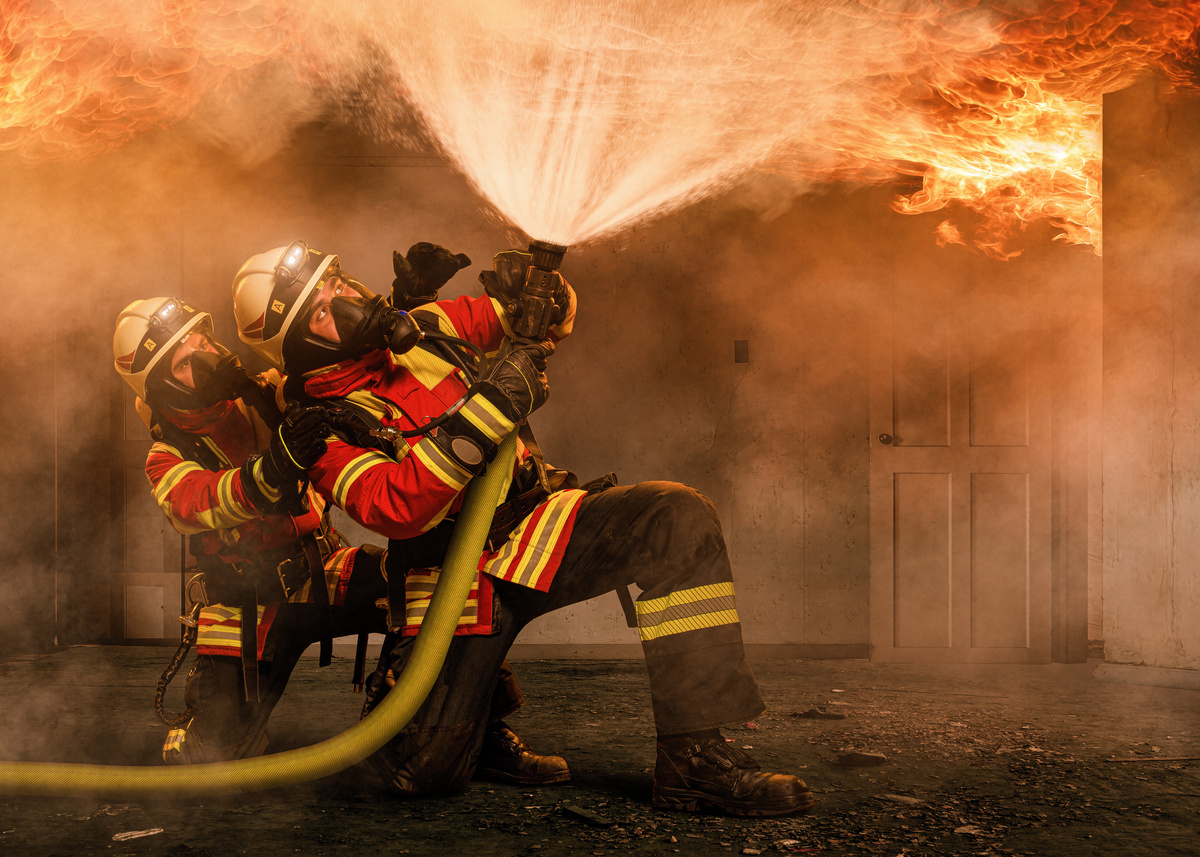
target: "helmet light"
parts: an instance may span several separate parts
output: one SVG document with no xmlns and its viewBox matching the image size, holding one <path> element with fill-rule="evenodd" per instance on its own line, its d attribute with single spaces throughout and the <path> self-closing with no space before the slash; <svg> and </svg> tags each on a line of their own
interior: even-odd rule
<svg viewBox="0 0 1200 857">
<path fill-rule="evenodd" d="M 164 302 L 153 314 L 150 320 L 150 326 L 155 327 L 159 331 L 170 331 L 184 310 L 179 302 L 173 299 Z"/>
<path fill-rule="evenodd" d="M 290 244 L 280 259 L 275 271 L 276 282 L 280 285 L 286 287 L 291 285 L 299 279 L 304 263 L 310 252 L 308 247 L 303 241 Z"/>
</svg>

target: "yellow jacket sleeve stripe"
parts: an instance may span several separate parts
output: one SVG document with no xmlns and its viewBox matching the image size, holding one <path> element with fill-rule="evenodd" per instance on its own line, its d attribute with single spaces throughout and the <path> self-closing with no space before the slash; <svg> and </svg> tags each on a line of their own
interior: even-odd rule
<svg viewBox="0 0 1200 857">
<path fill-rule="evenodd" d="M 460 414 L 476 427 L 491 441 L 498 444 L 513 430 L 515 424 L 511 422 L 489 401 L 481 395 L 475 395 L 460 409 Z"/>
<path fill-rule="evenodd" d="M 471 477 L 470 473 L 462 468 L 430 438 L 426 437 L 412 447 L 412 452 L 422 464 L 444 484 L 457 490 L 464 488 Z"/>
<path fill-rule="evenodd" d="M 335 503 L 342 508 L 346 507 L 348 493 L 353 485 L 366 471 L 375 466 L 392 463 L 393 459 L 381 452 L 372 450 L 354 458 L 342 470 L 335 481 L 333 488 L 333 498 Z"/>
</svg>

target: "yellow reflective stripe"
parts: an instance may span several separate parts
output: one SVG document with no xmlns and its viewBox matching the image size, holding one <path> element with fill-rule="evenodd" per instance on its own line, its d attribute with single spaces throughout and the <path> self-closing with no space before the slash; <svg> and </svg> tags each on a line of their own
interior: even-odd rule
<svg viewBox="0 0 1200 857">
<path fill-rule="evenodd" d="M 222 463 L 228 467 L 233 467 L 232 463 L 228 457 L 215 442 L 212 438 L 206 435 L 201 435 L 200 439 L 206 446 L 210 448 Z"/>
<path fill-rule="evenodd" d="M 162 507 L 166 501 L 166 497 L 188 473 L 203 470 L 198 464 L 184 460 L 170 469 L 154 487 L 153 492 L 156 501 Z"/>
<path fill-rule="evenodd" d="M 174 514 L 168 495 L 189 473 L 205 470 L 197 464 L 185 460 L 170 469 L 152 490 L 155 500 L 177 531 L 186 535 L 205 532 L 214 528 L 205 522 L 195 525 L 182 520 Z M 177 455 L 177 451 L 171 450 Z"/>
<path fill-rule="evenodd" d="M 506 336 L 510 339 L 516 338 L 509 319 L 506 308 L 497 299 L 489 297 L 494 311 L 500 321 Z M 487 356 L 491 357 L 492 353 Z"/>
<path fill-rule="evenodd" d="M 260 458 L 255 461 L 251 468 L 253 477 L 258 488 L 267 499 L 272 502 L 277 501 L 281 498 L 283 493 L 281 488 L 275 488 L 267 484 L 262 481 L 262 459 Z"/>
<path fill-rule="evenodd" d="M 580 489 L 557 492 L 544 504 L 544 512 L 530 530 L 533 514 L 529 515 L 512 534 L 498 556 L 484 566 L 490 571 L 493 563 L 504 571 L 498 575 L 511 582 L 532 588 L 536 587 L 575 505 L 587 493 Z"/>
<path fill-rule="evenodd" d="M 648 614 L 661 612 L 669 609 L 673 606 L 678 606 L 709 599 L 734 596 L 733 582 L 721 582 L 673 592 L 665 596 L 653 599 L 639 600 L 637 604 L 637 611 L 639 615 L 644 613 Z"/>
<path fill-rule="evenodd" d="M 381 420 L 394 416 L 387 402 L 367 390 L 354 390 L 345 397 L 348 401 L 357 405 Z"/>
<path fill-rule="evenodd" d="M 481 395 L 477 394 L 470 399 L 460 410 L 460 414 L 476 427 L 491 441 L 498 444 L 512 431 L 515 426 L 497 407 Z"/>
<path fill-rule="evenodd" d="M 455 368 L 452 364 L 421 348 L 414 348 L 395 361 L 411 372 L 416 379 L 429 390 L 435 388 L 454 372 Z"/>
<path fill-rule="evenodd" d="M 196 647 L 215 647 L 241 649 L 241 610 L 223 605 L 215 605 L 202 609 L 197 634 Z M 258 605 L 257 612 L 260 622 L 266 608 L 262 605 Z"/>
<path fill-rule="evenodd" d="M 419 461 L 444 484 L 456 490 L 461 490 L 471 478 L 471 473 L 463 469 L 429 437 L 424 437 L 416 445 L 411 448 Z"/>
<path fill-rule="evenodd" d="M 406 626 L 420 626 L 428 610 L 439 574 L 435 569 L 413 571 L 406 579 L 405 584 L 406 601 L 405 614 Z M 470 593 L 458 622 L 458 626 L 468 626 L 476 624 L 478 620 L 478 592 L 479 582 L 477 576 L 471 586 Z"/>
<path fill-rule="evenodd" d="M 241 643 L 241 637 L 240 628 L 231 628 L 224 626 L 216 626 L 208 628 L 202 628 L 197 634 L 197 645 L 204 647 L 239 648 Z"/>
<path fill-rule="evenodd" d="M 229 470 L 224 473 L 218 482 L 218 495 L 221 506 L 231 514 L 243 520 L 257 516 L 256 510 L 242 504 L 235 499 L 234 482 L 240 472 L 236 470 Z"/>
<path fill-rule="evenodd" d="M 340 472 L 333 486 L 333 495 L 335 503 L 345 509 L 347 496 L 351 487 L 366 471 L 372 467 L 393 462 L 392 458 L 379 451 L 371 450 L 352 459 Z"/>
<path fill-rule="evenodd" d="M 236 502 L 233 497 L 232 483 L 237 471 L 226 471 L 217 481 L 216 491 L 218 504 L 212 508 L 196 511 L 195 518 L 204 530 L 222 529 L 231 527 L 257 517 L 257 512 Z"/>
<path fill-rule="evenodd" d="M 736 625 L 740 621 L 736 610 L 730 610 L 696 616 L 685 620 L 676 620 L 665 622 L 653 627 L 639 627 L 639 636 L 642 641 L 648 641 L 696 630 L 724 625 Z"/>
<path fill-rule="evenodd" d="M 165 762 L 171 763 L 172 760 L 169 755 L 173 753 L 181 754 L 182 750 L 182 745 L 186 739 L 186 730 L 182 728 L 174 728 L 169 731 L 162 747 L 162 757 Z"/>
<path fill-rule="evenodd" d="M 206 620 L 216 623 L 225 622 L 236 619 L 240 619 L 240 608 L 233 608 L 220 604 L 216 604 L 202 609 L 200 616 L 201 622 Z"/>
<path fill-rule="evenodd" d="M 637 601 L 636 606 L 640 636 L 642 640 L 650 640 L 694 630 L 738 623 L 739 619 L 736 609 L 732 582 L 722 582 L 674 592 L 659 598 Z"/>
<path fill-rule="evenodd" d="M 257 517 L 257 513 L 253 508 L 240 504 L 234 497 L 233 484 L 237 471 L 229 469 L 219 477 L 216 485 L 217 505 L 210 509 L 197 511 L 195 523 L 183 521 L 174 512 L 168 495 L 190 474 L 198 472 L 205 473 L 213 472 L 192 461 L 185 460 L 172 467 L 152 489 L 155 500 L 179 532 L 186 534 L 197 533 L 234 526 Z M 167 451 L 178 457 L 182 457 L 178 450 L 163 444 L 156 444 L 160 451 Z"/>
<path fill-rule="evenodd" d="M 433 389 L 456 370 L 452 364 L 424 348 L 414 348 L 402 355 L 393 355 L 393 363 L 405 367 L 428 389 Z M 422 312 L 436 316 L 438 329 L 443 333 L 457 336 L 461 335 L 450 320 L 445 310 L 433 303 L 420 306 Z"/>
</svg>

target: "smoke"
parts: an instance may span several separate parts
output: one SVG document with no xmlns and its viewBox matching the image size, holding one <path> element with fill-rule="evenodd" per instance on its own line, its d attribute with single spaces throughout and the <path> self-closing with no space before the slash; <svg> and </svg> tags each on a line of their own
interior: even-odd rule
<svg viewBox="0 0 1200 857">
<path fill-rule="evenodd" d="M 1174 82 L 1188 85 L 1197 4 L 1128 0 L 1088 3 L 1013 2 L 708 0 L 685 4 L 603 0 L 453 0 L 437 3 L 366 0 L 185 3 L 68 1 L 14 9 L 6 16 L 0 77 L 8 92 L 0 111 L 0 146 L 30 158 L 88 156 L 165 127 L 232 153 L 248 168 L 262 163 L 289 144 L 297 128 L 317 120 L 367 131 L 377 140 L 438 149 L 505 220 L 531 236 L 578 245 L 722 192 L 763 168 L 810 182 L 879 182 L 910 175 L 921 184 L 894 203 L 904 213 L 950 212 L 938 231 L 941 243 L 968 243 L 1002 259 L 1016 254 L 1013 238 L 1038 219 L 1053 222 L 1067 242 L 1100 246 L 1099 99 L 1148 68 L 1165 68 Z"/>
<path fill-rule="evenodd" d="M 935 106 L 973 59 L 1004 60 L 1005 22 L 1034 20 L 1062 4 L 1034 3 L 575 3 L 209 3 L 196 13 L 164 15 L 162 3 L 73 3 L 5 7 L 0 148 L 28 159 L 27 172 L 7 168 L 0 231 L 20 256 L 4 275 L 6 287 L 38 295 L 3 352 L 14 380 L 5 423 L 4 504 L 30 522 L 5 534 L 13 604 L 45 608 L 46 579 L 25 588 L 54 546 L 54 500 L 49 471 L 81 499 L 59 516 L 71 542 L 58 561 L 75 604 L 66 639 L 99 639 L 108 633 L 105 570 L 122 567 L 120 537 L 90 504 L 111 503 L 110 467 L 137 487 L 144 440 L 109 425 L 129 410 L 112 396 L 111 321 L 134 298 L 177 293 L 213 310 L 221 337 L 234 344 L 227 303 L 231 274 L 246 255 L 299 238 L 333 251 L 376 289 L 390 282 L 390 249 L 428 238 L 486 260 L 500 232 L 476 216 L 479 194 L 505 219 L 531 235 L 575 244 L 565 270 L 579 288 L 584 314 L 578 341 L 556 358 L 557 387 L 543 424 L 562 426 L 554 459 L 592 477 L 623 461 L 622 481 L 670 475 L 696 483 L 732 516 L 758 528 L 729 529 L 740 553 L 771 569 L 794 547 L 794 524 L 808 527 L 807 547 L 831 579 L 846 572 L 849 582 L 804 594 L 806 623 L 832 642 L 844 641 L 846 622 L 864 623 L 865 480 L 866 316 L 893 271 L 911 263 L 907 246 L 930 238 L 929 216 L 909 218 L 893 241 L 885 189 L 868 188 L 856 202 L 829 187 L 829 178 L 865 183 L 911 174 L 923 184 L 930 156 L 960 139 Z M 438 148 L 459 175 L 435 168 L 377 170 L 370 178 L 318 163 L 313 150 L 396 153 L 397 145 Z M 1010 89 L 953 104 L 986 131 Z M 795 606 L 750 577 L 760 608 L 784 615 Z M 1070 43 L 1071 21 L 1046 18 L 1045 44 Z M 56 27 L 20 27 L 18 11 L 60 14 Z M 752 364 L 732 365 L 729 341 L 749 340 Z M 1121 84 L 1093 58 L 1095 91 Z M 929 247 L 923 262 L 940 277 L 946 260 Z M 1122 19 L 1152 3 L 1106 5 Z M 47 342 L 59 343 L 58 370 L 45 358 Z M 1090 17 L 1089 40 L 1107 44 Z M 1031 47 L 1025 70 L 1042 61 Z M 57 35 L 66 45 L 38 48 Z M 105 459 L 121 448 L 123 465 Z"/>
</svg>

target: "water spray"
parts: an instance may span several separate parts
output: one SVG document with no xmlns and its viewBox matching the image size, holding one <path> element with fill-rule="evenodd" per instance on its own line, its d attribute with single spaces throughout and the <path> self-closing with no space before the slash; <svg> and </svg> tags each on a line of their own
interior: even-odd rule
<svg viewBox="0 0 1200 857">
<path fill-rule="evenodd" d="M 521 297 L 517 301 L 512 327 L 515 334 L 520 338 L 536 342 L 545 339 L 552 323 L 555 306 L 553 296 L 559 268 L 569 247 L 533 238 L 527 247 L 532 259 L 527 271 Z"/>
</svg>

